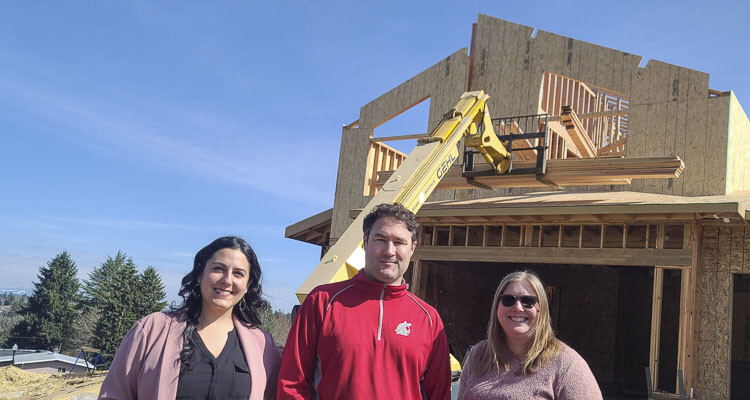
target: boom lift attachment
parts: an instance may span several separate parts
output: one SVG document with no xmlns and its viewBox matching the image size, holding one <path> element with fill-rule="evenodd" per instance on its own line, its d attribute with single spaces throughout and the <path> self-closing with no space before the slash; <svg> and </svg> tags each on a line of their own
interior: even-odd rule
<svg viewBox="0 0 750 400">
<path fill-rule="evenodd" d="M 511 140 L 505 136 L 497 138 L 490 115 L 486 105 L 489 96 L 482 91 L 465 92 L 454 108 L 444 115 L 443 119 L 428 138 L 421 139 L 401 165 L 365 207 L 333 246 L 329 249 L 313 272 L 298 289 L 296 295 L 301 303 L 309 292 L 319 285 L 346 280 L 354 276 L 364 265 L 363 235 L 362 228 L 364 217 L 377 205 L 384 203 L 398 203 L 415 213 L 419 210 L 445 174 L 458 158 L 460 140 L 466 135 L 466 145 L 475 148 L 494 169 L 497 174 L 507 173 L 511 167 L 511 154 L 500 139 Z M 544 146 L 536 146 L 539 157 L 544 162 Z M 544 173 L 543 168 L 535 170 L 539 179 L 539 172 Z M 469 180 L 471 175 L 465 174 Z"/>
</svg>

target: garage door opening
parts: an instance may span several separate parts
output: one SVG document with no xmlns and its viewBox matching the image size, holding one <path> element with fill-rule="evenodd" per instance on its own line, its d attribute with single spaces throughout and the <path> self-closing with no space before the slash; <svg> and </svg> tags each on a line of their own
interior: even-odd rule
<svg viewBox="0 0 750 400">
<path fill-rule="evenodd" d="M 420 295 L 437 309 L 445 323 L 452 354 L 462 361 L 472 345 L 484 339 L 494 292 L 502 277 L 511 272 L 526 269 L 536 272 L 544 282 L 549 298 L 553 327 L 558 337 L 577 351 L 589 364 L 606 398 L 644 398 L 647 393 L 645 367 L 650 366 L 650 350 L 652 331 L 652 302 L 655 269 L 650 267 L 494 263 L 472 262 L 442 262 L 421 260 L 423 286 Z M 664 270 L 661 298 L 661 315 L 658 333 L 660 338 L 657 389 L 674 393 L 676 382 L 680 297 L 680 270 Z"/>
<path fill-rule="evenodd" d="M 750 398 L 750 380 L 746 378 L 750 377 L 750 274 L 734 274 L 733 297 L 732 325 L 731 390 L 731 399 L 746 399 Z"/>
</svg>

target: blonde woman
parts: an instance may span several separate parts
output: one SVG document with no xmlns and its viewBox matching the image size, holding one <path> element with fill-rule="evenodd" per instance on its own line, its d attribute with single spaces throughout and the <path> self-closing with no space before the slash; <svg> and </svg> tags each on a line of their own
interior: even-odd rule
<svg viewBox="0 0 750 400">
<path fill-rule="evenodd" d="M 466 400 L 505 399 L 565 399 L 592 400 L 603 399 L 598 385 L 587 364 L 579 354 L 556 338 L 551 327 L 548 302 L 543 285 L 538 276 L 531 272 L 515 272 L 504 277 L 496 291 L 487 332 L 487 340 L 481 342 L 472 348 L 462 369 L 458 398 Z"/>
</svg>

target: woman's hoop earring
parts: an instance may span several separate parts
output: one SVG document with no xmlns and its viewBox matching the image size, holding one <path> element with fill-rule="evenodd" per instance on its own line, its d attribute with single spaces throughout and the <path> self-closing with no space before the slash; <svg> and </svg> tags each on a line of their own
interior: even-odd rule
<svg viewBox="0 0 750 400">
<path fill-rule="evenodd" d="M 239 304 L 239 309 L 244 312 L 247 307 L 246 305 L 245 298 L 243 297 Z"/>
<path fill-rule="evenodd" d="M 200 295 L 200 291 L 196 290 L 196 289 L 195 285 L 191 290 L 192 294 L 197 298 L 200 298 L 201 294 Z"/>
</svg>

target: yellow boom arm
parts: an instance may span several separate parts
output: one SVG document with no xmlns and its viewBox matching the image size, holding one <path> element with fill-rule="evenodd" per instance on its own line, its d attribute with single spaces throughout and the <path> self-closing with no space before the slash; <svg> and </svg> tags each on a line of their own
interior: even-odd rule
<svg viewBox="0 0 750 400">
<path fill-rule="evenodd" d="M 362 228 L 364 217 L 376 206 L 383 203 L 398 203 L 415 213 L 419 210 L 445 174 L 458 158 L 460 153 L 458 147 L 461 138 L 467 136 L 467 145 L 474 147 L 482 154 L 488 164 L 493 165 L 497 173 L 507 172 L 510 165 L 510 153 L 496 137 L 486 105 L 489 96 L 482 91 L 464 93 L 455 107 L 445 115 L 442 121 L 429 137 L 421 140 L 404 161 L 346 230 L 336 243 L 330 248 L 312 273 L 298 289 L 296 295 L 301 303 L 309 292 L 318 285 L 346 280 L 352 277 L 364 266 L 363 233 Z"/>
</svg>

